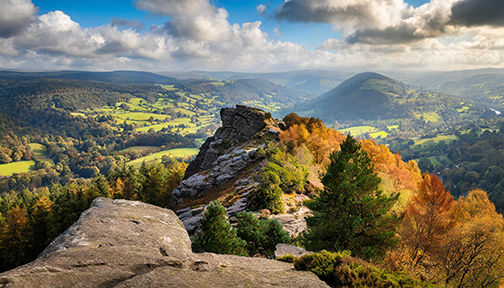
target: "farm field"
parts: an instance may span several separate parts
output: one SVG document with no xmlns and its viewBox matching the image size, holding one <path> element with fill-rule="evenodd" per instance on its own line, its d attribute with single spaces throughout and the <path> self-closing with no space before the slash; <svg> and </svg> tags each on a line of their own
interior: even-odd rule
<svg viewBox="0 0 504 288">
<path fill-rule="evenodd" d="M 438 135 L 437 137 L 433 138 L 418 139 L 414 139 L 415 143 L 411 146 L 424 145 L 429 145 L 437 143 L 441 141 L 448 141 L 446 142 L 457 140 L 459 139 L 458 136 L 452 135 Z"/>
<path fill-rule="evenodd" d="M 159 161 L 161 160 L 163 156 L 167 155 L 168 156 L 180 158 L 187 156 L 192 156 L 196 155 L 199 151 L 199 148 L 173 148 L 175 149 L 171 149 L 151 154 L 150 155 L 133 160 L 126 164 L 131 165 L 137 168 L 141 166 L 144 161 L 147 163 L 150 162 L 155 161 Z"/>
<path fill-rule="evenodd" d="M 351 135 L 356 136 L 366 133 L 370 133 L 368 134 L 375 139 L 380 137 L 383 138 L 387 137 L 388 133 L 384 131 L 380 131 L 376 128 L 371 126 L 356 126 L 352 127 L 343 129 L 339 129 L 338 131 L 344 134 L 350 133 Z"/>
<path fill-rule="evenodd" d="M 27 161 L 22 161 L 5 164 L 1 164 L 0 167 L 0 176 L 10 176 L 15 173 L 24 173 L 30 171 L 35 165 L 35 161 L 31 160 Z"/>
<path fill-rule="evenodd" d="M 152 150 L 159 150 L 162 148 L 155 146 L 133 146 L 131 147 L 130 147 L 120 150 L 120 152 L 130 151 L 133 150 L 139 151 Z"/>
<path fill-rule="evenodd" d="M 51 164 L 52 165 L 54 165 L 54 161 L 51 159 L 47 158 L 47 147 L 39 143 L 30 143 L 29 146 L 35 157 L 37 159 L 41 161 L 47 162 Z"/>
<path fill-rule="evenodd" d="M 162 86 L 165 90 L 170 91 L 172 96 L 158 98 L 155 103 L 151 103 L 144 99 L 140 98 L 132 98 L 127 102 L 121 102 L 117 103 L 112 107 L 102 107 L 98 109 L 90 109 L 78 115 L 99 115 L 97 116 L 109 115 L 113 117 L 116 125 L 115 129 L 122 129 L 118 127 L 123 124 L 133 125 L 134 129 L 138 131 L 146 132 L 152 129 L 156 132 L 163 129 L 184 135 L 197 133 L 200 128 L 204 128 L 209 125 L 218 123 L 217 111 L 222 103 L 216 100 L 216 96 L 208 97 L 204 95 L 196 95 L 181 91 L 169 85 Z M 202 109 L 202 107 L 216 107 L 214 108 Z"/>
</svg>

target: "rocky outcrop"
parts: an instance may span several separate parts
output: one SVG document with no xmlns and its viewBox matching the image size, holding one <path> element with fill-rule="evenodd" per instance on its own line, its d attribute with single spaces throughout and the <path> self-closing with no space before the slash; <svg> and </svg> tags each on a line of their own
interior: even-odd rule
<svg viewBox="0 0 504 288">
<path fill-rule="evenodd" d="M 218 187 L 223 185 L 234 179 L 238 175 L 243 172 L 249 167 L 261 160 L 257 153 L 258 148 L 246 149 L 240 149 L 234 150 L 217 158 L 212 164 L 212 168 L 203 172 L 197 173 L 182 181 L 180 185 L 172 192 L 173 202 L 176 205 L 181 205 L 183 202 L 183 198 L 195 199 L 203 197 L 206 192 L 212 188 Z"/>
<path fill-rule="evenodd" d="M 83 213 L 77 222 L 51 243 L 38 259 L 33 262 L 4 273 L 0 275 L 0 287 L 189 287 L 329 287 L 312 273 L 295 271 L 292 264 L 273 260 L 206 253 L 192 253 L 190 239 L 181 222 L 172 211 L 135 201 L 117 200 L 98 198 L 92 203 L 91 208 Z"/>
<path fill-rule="evenodd" d="M 213 168 L 213 162 L 221 155 L 223 151 L 246 141 L 266 127 L 265 114 L 262 110 L 242 105 L 236 105 L 236 108 L 225 108 L 221 109 L 220 114 L 222 122 L 222 126 L 216 132 L 214 136 L 207 139 L 200 149 L 200 151 L 194 161 L 193 160 L 186 170 L 185 179 L 201 171 L 207 170 Z"/>
<path fill-rule="evenodd" d="M 264 157 L 258 152 L 264 147 L 266 142 L 280 139 L 278 135 L 280 130 L 273 120 L 261 110 L 237 104 L 237 108 L 225 108 L 221 110 L 222 125 L 213 137 L 208 138 L 201 148 L 198 155 L 187 168 L 185 178 L 172 194 L 172 204 L 178 209 L 207 204 L 233 191 L 235 187 L 234 183 L 250 176 L 260 170 L 259 164 Z M 265 135 L 270 135 L 272 139 L 266 140 Z M 191 219 L 191 223 L 197 223 Z M 246 203 L 246 199 L 241 201 Z M 241 194 L 246 197 L 245 193 Z"/>
</svg>

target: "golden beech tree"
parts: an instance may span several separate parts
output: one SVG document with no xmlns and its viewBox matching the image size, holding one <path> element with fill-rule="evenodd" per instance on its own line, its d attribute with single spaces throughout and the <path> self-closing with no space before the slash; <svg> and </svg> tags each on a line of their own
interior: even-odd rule
<svg viewBox="0 0 504 288">
<path fill-rule="evenodd" d="M 394 154 L 384 145 L 378 145 L 372 140 L 361 140 L 362 149 L 366 151 L 370 157 L 375 167 L 375 171 L 387 175 L 393 183 L 395 191 L 400 191 L 402 194 L 406 189 L 414 193 L 417 189 L 417 184 L 422 178 L 420 171 L 415 161 L 410 161 L 406 163 L 402 160 L 399 154 Z"/>
<path fill-rule="evenodd" d="M 454 201 L 450 193 L 446 191 L 442 183 L 437 176 L 426 173 L 418 186 L 418 192 L 413 195 L 404 212 L 398 231 L 401 240 L 398 252 L 400 253 L 399 265 L 403 265 L 408 269 L 416 273 L 421 273 L 426 271 L 426 267 L 431 261 L 431 256 L 435 251 L 433 249 L 442 244 L 444 236 L 454 225 L 454 219 L 453 215 Z"/>
<path fill-rule="evenodd" d="M 456 226 L 445 236 L 445 243 L 436 249 L 436 263 L 438 263 L 437 275 L 443 278 L 444 284 L 454 287 L 482 287 L 495 286 L 504 276 L 504 221 L 502 216 L 495 211 L 495 206 L 490 201 L 483 190 L 473 190 L 465 197 L 460 198 L 455 206 L 455 212 Z"/>
</svg>

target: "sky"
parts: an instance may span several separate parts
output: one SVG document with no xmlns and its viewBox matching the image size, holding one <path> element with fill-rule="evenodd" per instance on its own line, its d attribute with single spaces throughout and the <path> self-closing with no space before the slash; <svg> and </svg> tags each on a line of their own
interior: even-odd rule
<svg viewBox="0 0 504 288">
<path fill-rule="evenodd" d="M 312 69 L 339 71 L 408 71 L 453 70 L 487 68 L 504 68 L 504 0 L 259 0 L 13 0 L 0 0 L 0 69 L 41 70 L 96 70 L 189 71 L 196 70 L 219 71 L 264 72 Z"/>
</svg>

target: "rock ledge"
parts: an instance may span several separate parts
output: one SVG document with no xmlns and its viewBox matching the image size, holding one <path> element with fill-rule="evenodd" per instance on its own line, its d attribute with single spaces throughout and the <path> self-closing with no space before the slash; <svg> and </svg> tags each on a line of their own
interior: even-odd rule
<svg viewBox="0 0 504 288">
<path fill-rule="evenodd" d="M 78 221 L 52 242 L 34 262 L 0 274 L 0 287 L 189 287 L 329 287 L 312 273 L 293 270 L 292 264 L 272 260 L 205 253 L 200 254 L 192 253 L 190 239 L 181 222 L 173 211 L 140 202 L 98 198 L 93 201 L 91 208 L 82 213 Z"/>
</svg>

